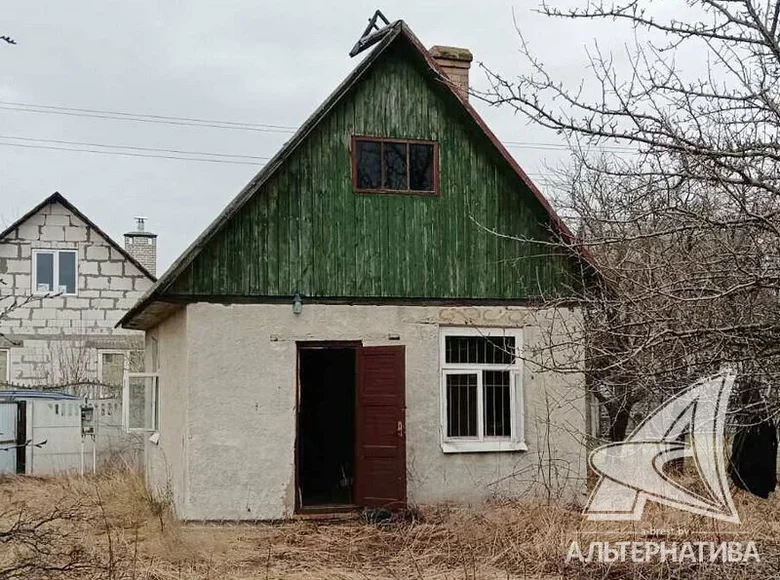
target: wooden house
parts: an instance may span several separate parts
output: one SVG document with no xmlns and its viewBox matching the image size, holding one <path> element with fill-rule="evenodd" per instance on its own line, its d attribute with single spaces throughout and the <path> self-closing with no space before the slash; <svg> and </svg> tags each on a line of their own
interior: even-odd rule
<svg viewBox="0 0 780 580">
<path fill-rule="evenodd" d="M 554 246 L 571 235 L 545 199 L 468 102 L 469 51 L 444 47 L 427 50 L 402 20 L 389 25 L 366 57 L 120 322 L 125 328 L 146 330 L 148 378 L 135 392 L 149 407 L 147 470 L 153 486 L 171 491 L 179 516 L 196 520 L 288 518 L 295 513 L 447 501 L 479 501 L 489 497 L 522 495 L 555 486 L 573 493 L 583 492 L 586 466 L 583 438 L 588 413 L 582 375 L 546 370 L 539 347 L 578 316 L 577 306 L 542 308 L 549 297 L 566 298 L 581 275 L 584 260 Z M 581 356 L 578 345 L 566 345 L 566 356 L 577 361 Z"/>
</svg>

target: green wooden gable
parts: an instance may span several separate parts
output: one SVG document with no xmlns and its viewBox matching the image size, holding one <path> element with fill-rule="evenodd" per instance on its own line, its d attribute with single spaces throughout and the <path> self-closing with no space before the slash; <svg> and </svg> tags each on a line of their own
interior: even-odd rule
<svg viewBox="0 0 780 580">
<path fill-rule="evenodd" d="M 475 113 L 440 76 L 424 49 L 401 22 L 398 33 L 384 41 L 239 196 L 122 322 L 131 327 L 147 327 L 142 311 L 154 301 L 184 302 L 200 300 L 239 301 L 290 298 L 297 293 L 306 299 L 516 301 L 568 292 L 580 264 L 571 256 L 525 239 L 550 240 L 556 235 L 568 233 L 524 175 L 485 128 Z M 351 147 L 353 135 L 438 141 L 439 149 L 439 195 L 356 193 L 353 188 Z"/>
</svg>

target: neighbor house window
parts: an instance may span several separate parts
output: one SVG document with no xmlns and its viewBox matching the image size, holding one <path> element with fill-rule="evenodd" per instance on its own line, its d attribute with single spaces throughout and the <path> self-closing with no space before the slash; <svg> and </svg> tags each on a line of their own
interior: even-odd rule
<svg viewBox="0 0 780 580">
<path fill-rule="evenodd" d="M 423 193 L 433 194 L 438 192 L 438 145 L 434 142 L 355 137 L 352 144 L 353 166 L 353 182 L 355 190 L 359 192 Z"/>
<path fill-rule="evenodd" d="M 77 294 L 77 260 L 76 251 L 68 250 L 33 250 L 33 292 L 40 294 L 44 293 Z"/>
<path fill-rule="evenodd" d="M 98 351 L 98 379 L 100 384 L 96 396 L 101 399 L 110 398 L 118 398 L 122 392 L 124 382 L 125 374 L 128 370 L 127 355 L 126 351 Z"/>
<path fill-rule="evenodd" d="M 143 373 L 126 373 L 123 392 L 123 421 L 125 428 L 128 432 L 158 431 L 159 427 L 159 379 L 157 374 Z"/>
<path fill-rule="evenodd" d="M 8 383 L 10 379 L 10 354 L 8 350 L 4 349 L 0 349 L 0 388 Z"/>
<path fill-rule="evenodd" d="M 523 438 L 521 381 L 522 377 L 521 350 L 522 331 L 488 328 L 442 328 L 441 333 L 441 353 L 442 449 L 447 452 L 526 450 Z"/>
<path fill-rule="evenodd" d="M 122 388 L 125 369 L 125 356 L 123 352 L 100 352 L 99 369 L 100 381 L 103 386 Z"/>
</svg>

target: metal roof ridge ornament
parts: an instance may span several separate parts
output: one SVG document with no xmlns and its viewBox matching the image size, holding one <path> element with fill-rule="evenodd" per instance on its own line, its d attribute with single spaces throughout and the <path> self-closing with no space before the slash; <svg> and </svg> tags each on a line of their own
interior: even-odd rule
<svg viewBox="0 0 780 580">
<path fill-rule="evenodd" d="M 394 27 L 395 23 L 391 23 L 378 8 L 369 20 L 369 23 L 363 32 L 360 38 L 350 51 L 349 56 L 354 57 L 366 49 L 383 39 Z M 380 20 L 385 24 L 381 28 L 376 21 Z"/>
</svg>

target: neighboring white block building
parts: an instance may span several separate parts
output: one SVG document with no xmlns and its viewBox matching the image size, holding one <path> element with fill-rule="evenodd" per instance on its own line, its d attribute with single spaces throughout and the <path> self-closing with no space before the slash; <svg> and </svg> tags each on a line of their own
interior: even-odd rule
<svg viewBox="0 0 780 580">
<path fill-rule="evenodd" d="M 119 399 L 125 373 L 142 367 L 143 333 L 114 327 L 118 320 L 154 282 L 153 264 L 146 255 L 143 263 L 118 244 L 59 193 L 54 193 L 0 233 L 0 388 L 56 389 L 96 399 Z M 156 240 L 153 234 L 140 232 L 146 254 L 156 252 Z M 138 240 L 132 231 L 124 236 L 129 247 Z M 118 438 L 121 416 L 111 420 Z"/>
</svg>

